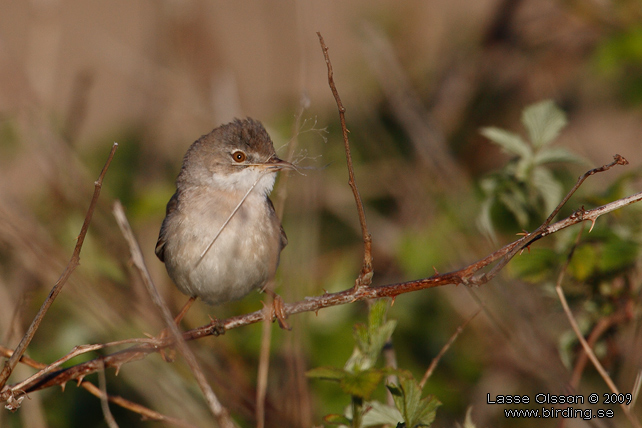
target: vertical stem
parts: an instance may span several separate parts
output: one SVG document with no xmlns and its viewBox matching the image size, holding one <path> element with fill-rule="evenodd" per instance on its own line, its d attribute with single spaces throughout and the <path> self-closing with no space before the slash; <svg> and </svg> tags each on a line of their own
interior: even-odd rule
<svg viewBox="0 0 642 428">
<path fill-rule="evenodd" d="M 338 109 L 342 131 L 346 155 L 349 179 L 349 184 L 352 190 L 356 204 L 361 227 L 364 246 L 364 256 L 362 269 L 356 283 L 356 287 L 367 286 L 371 285 L 373 273 L 371 249 L 372 245 L 372 238 L 368 230 L 363 203 L 356 183 L 352 161 L 348 136 L 349 132 L 346 125 L 345 114 L 345 108 L 342 103 L 333 78 L 333 71 L 331 62 L 328 53 L 328 49 L 320 32 L 317 33 L 328 70 L 328 82 L 336 102 Z"/>
<path fill-rule="evenodd" d="M 352 398 L 352 428 L 362 428 L 362 418 L 363 398 L 353 395 Z"/>
</svg>

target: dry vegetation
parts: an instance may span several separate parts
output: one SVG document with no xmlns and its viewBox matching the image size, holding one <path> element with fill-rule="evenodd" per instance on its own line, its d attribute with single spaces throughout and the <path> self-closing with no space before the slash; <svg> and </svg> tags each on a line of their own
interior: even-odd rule
<svg viewBox="0 0 642 428">
<path fill-rule="evenodd" d="M 461 424 L 470 405 L 475 426 L 535 426 L 534 422 L 505 420 L 502 407 L 486 405 L 486 394 L 605 393 L 614 388 L 634 394 L 642 363 L 640 324 L 640 209 L 634 205 L 598 218 L 591 233 L 576 226 L 539 240 L 556 221 L 568 218 L 566 226 L 606 213 L 593 210 L 639 191 L 642 84 L 640 12 L 634 0 L 616 3 L 543 1 L 457 2 L 340 2 L 232 3 L 218 2 L 113 4 L 108 8 L 62 1 L 22 3 L 3 0 L 0 21 L 0 346 L 14 350 L 69 261 L 101 168 L 114 141 L 120 146 L 106 175 L 79 261 L 28 347 L 28 359 L 18 365 L 6 385 L 14 385 L 62 357 L 78 345 L 138 339 L 144 349 L 165 324 L 131 261 L 130 248 L 111 213 L 114 200 L 121 201 L 160 295 L 175 314 L 186 300 L 172 285 L 152 251 L 184 149 L 196 138 L 235 116 L 253 116 L 267 125 L 280 155 L 297 161 L 305 175 L 282 176 L 273 197 L 291 242 L 283 254 L 276 284 L 291 313 L 437 285 L 452 285 L 400 295 L 386 316 L 398 322 L 393 338 L 395 359 L 418 379 L 432 366 L 425 390 L 442 401 L 434 427 Z M 323 414 L 341 413 L 351 399 L 334 386 L 305 378 L 306 371 L 317 366 L 343 366 L 353 350 L 352 324 L 365 319 L 366 305 L 359 302 L 290 316 L 291 333 L 273 326 L 271 347 L 260 348 L 266 330 L 260 326 L 262 294 L 218 308 L 197 304 L 182 324 L 203 378 L 239 426 L 257 426 L 257 385 L 265 385 L 265 427 L 308 427 L 321 424 Z M 94 373 L 81 382 L 30 393 L 16 413 L 0 413 L 1 427 L 212 426 L 212 397 L 201 391 L 183 357 L 169 365 L 155 353 L 139 361 L 89 360 L 132 345 L 82 351 L 61 367 L 120 367 L 106 370 L 104 382 Z M 569 118 L 556 143 L 584 157 L 586 165 L 559 164 L 551 169 L 566 194 L 577 176 L 622 154 L 631 163 L 588 178 L 553 220 L 533 208 L 524 226 L 507 210 L 494 210 L 495 242 L 477 226 L 488 174 L 505 166 L 510 159 L 478 132 L 489 124 L 521 133 L 520 114 L 526 105 L 548 98 L 555 99 Z M 341 128 L 315 31 L 320 31 L 329 45 L 336 82 L 346 109 L 354 170 L 372 238 L 373 288 L 368 288 L 369 262 L 363 258 L 363 235 L 346 171 Z M 507 254 L 517 257 L 506 269 L 480 275 L 475 262 L 509 244 L 493 261 Z M 616 406 L 607 426 L 639 425 L 639 404 L 626 413 Z M 430 362 L 464 321 L 469 323 L 434 368 Z M 224 336 L 210 337 L 208 314 L 218 317 L 229 330 Z M 569 322 L 569 312 L 594 352 L 586 355 Z M 87 393 L 123 397 L 109 406 Z M 260 356 L 269 356 L 269 370 L 257 375 Z M 164 423 L 141 421 L 141 414 L 150 419 L 168 417 Z M 333 295 L 354 285 L 358 276 L 363 287 Z M 382 386 L 374 396 L 387 400 Z M 533 233 L 516 238 L 523 228 Z M 585 426 L 573 419 L 566 426 Z"/>
</svg>

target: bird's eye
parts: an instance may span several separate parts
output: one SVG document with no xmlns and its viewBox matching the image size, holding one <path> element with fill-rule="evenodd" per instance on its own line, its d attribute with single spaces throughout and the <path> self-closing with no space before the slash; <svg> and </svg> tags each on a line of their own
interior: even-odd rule
<svg viewBox="0 0 642 428">
<path fill-rule="evenodd" d="M 236 152 L 232 153 L 232 156 L 235 162 L 240 163 L 245 161 L 247 157 L 247 156 L 244 152 L 240 151 L 234 151 Z"/>
</svg>

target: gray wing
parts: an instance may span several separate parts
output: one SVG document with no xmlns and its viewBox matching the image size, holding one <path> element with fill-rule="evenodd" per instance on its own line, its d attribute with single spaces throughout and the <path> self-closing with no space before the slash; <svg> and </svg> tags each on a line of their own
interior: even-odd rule
<svg viewBox="0 0 642 428">
<path fill-rule="evenodd" d="M 279 254 L 288 243 L 288 239 L 284 229 L 277 216 L 276 213 L 274 206 L 270 198 L 269 197 L 267 198 L 270 208 L 270 212 L 274 219 L 278 222 L 279 222 L 280 232 L 280 243 Z"/>
<path fill-rule="evenodd" d="M 155 253 L 160 260 L 164 263 L 164 252 L 166 241 L 167 223 L 172 213 L 176 210 L 178 203 L 178 195 L 176 192 L 170 199 L 167 205 L 166 210 L 166 216 L 161 226 L 161 227 L 155 249 Z"/>
</svg>

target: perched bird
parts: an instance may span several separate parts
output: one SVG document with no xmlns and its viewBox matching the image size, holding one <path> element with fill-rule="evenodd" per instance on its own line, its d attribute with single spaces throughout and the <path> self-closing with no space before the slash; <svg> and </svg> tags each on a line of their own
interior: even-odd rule
<svg viewBox="0 0 642 428">
<path fill-rule="evenodd" d="M 293 165 L 278 158 L 269 135 L 260 122 L 247 118 L 226 124 L 201 137 L 190 146 L 184 157 L 182 167 L 176 181 L 176 191 L 167 204 L 166 215 L 161 227 L 155 250 L 156 255 L 165 264 L 168 274 L 181 292 L 191 297 L 189 304 L 197 297 L 210 304 L 215 305 L 242 298 L 255 289 L 263 289 L 274 276 L 279 262 L 280 253 L 288 241 L 273 205 L 268 196 L 274 185 L 277 172 L 284 169 L 294 169 Z M 282 302 L 279 297 L 280 308 L 275 310 L 279 323 L 283 326 Z"/>
</svg>

